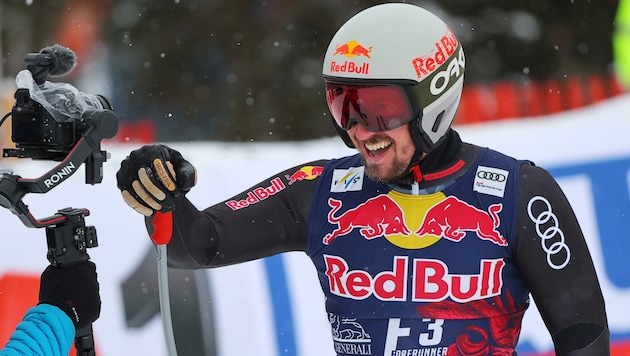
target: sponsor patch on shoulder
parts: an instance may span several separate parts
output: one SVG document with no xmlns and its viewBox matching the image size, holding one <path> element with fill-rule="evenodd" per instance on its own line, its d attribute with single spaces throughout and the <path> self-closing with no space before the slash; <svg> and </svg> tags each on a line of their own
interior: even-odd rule
<svg viewBox="0 0 630 356">
<path fill-rule="evenodd" d="M 481 193 L 500 197 L 504 197 L 504 194 L 509 172 L 505 170 L 491 167 L 479 166 L 476 173 L 474 183 L 473 190 Z"/>
<path fill-rule="evenodd" d="M 335 169 L 333 172 L 331 187 L 330 192 L 337 192 L 358 191 L 362 190 L 362 186 L 364 178 L 364 165 L 359 167 L 351 167 L 347 169 Z"/>
</svg>

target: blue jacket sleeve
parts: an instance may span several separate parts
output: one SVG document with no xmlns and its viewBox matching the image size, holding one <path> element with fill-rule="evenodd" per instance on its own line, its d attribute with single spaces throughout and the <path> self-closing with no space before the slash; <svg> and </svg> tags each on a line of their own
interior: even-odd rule
<svg viewBox="0 0 630 356">
<path fill-rule="evenodd" d="M 41 304 L 29 309 L 26 313 L 22 321 L 18 324 L 9 341 L 4 348 L 0 350 L 0 356 L 21 356 L 25 355 L 42 356 L 66 356 L 70 353 L 71 346 L 75 336 L 75 328 L 70 318 L 58 307 L 46 304 Z"/>
</svg>

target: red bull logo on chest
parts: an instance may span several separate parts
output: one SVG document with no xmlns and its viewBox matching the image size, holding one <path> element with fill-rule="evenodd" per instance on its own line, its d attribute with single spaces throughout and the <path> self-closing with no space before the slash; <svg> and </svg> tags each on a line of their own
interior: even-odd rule
<svg viewBox="0 0 630 356">
<path fill-rule="evenodd" d="M 331 293 L 346 298 L 360 300 L 373 296 L 383 301 L 403 301 L 410 300 L 414 302 L 434 302 L 449 299 L 462 303 L 478 300 L 500 295 L 503 284 L 502 272 L 505 262 L 502 258 L 496 259 L 484 259 L 480 260 L 479 272 L 471 274 L 457 274 L 449 272 L 448 266 L 442 261 L 435 259 L 412 259 L 410 264 L 408 256 L 394 256 L 392 271 L 382 271 L 373 276 L 363 269 L 351 270 L 346 262 L 341 256 L 323 255 L 326 268 L 325 274 L 327 277 Z M 409 279 L 413 282 L 408 284 Z"/>
<path fill-rule="evenodd" d="M 496 204 L 489 206 L 487 211 L 479 209 L 453 196 L 446 197 L 442 192 L 424 196 L 414 196 L 401 194 L 393 191 L 386 194 L 379 195 L 341 213 L 342 207 L 342 202 L 333 198 L 329 198 L 328 203 L 331 208 L 328 214 L 328 222 L 336 227 L 324 236 L 322 241 L 326 246 L 336 239 L 349 234 L 355 230 L 363 237 L 369 240 L 384 237 L 394 245 L 408 249 L 416 249 L 428 247 L 443 238 L 455 242 L 460 242 L 470 231 L 480 239 L 502 246 L 507 246 L 507 241 L 497 229 L 500 224 L 499 212 L 503 209 L 501 204 Z"/>
</svg>

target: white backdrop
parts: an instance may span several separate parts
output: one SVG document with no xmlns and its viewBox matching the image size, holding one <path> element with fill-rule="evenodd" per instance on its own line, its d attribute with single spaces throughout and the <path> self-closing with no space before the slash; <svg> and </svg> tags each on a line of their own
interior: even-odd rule
<svg viewBox="0 0 630 356">
<path fill-rule="evenodd" d="M 157 317 L 140 329 L 126 328 L 120 284 L 137 266 L 150 246 L 141 217 L 124 204 L 116 187 L 115 174 L 126 153 L 139 146 L 105 143 L 103 148 L 112 154 L 111 159 L 104 164 L 104 183 L 92 186 L 84 184 L 83 168 L 66 182 L 44 195 L 31 194 L 24 198 L 34 216 L 39 218 L 50 216 L 63 207 L 88 208 L 91 212 L 85 223 L 96 226 L 100 245 L 89 252 L 98 269 L 103 305 L 102 317 L 94 324 L 95 338 L 102 356 L 125 355 L 166 355 L 161 323 Z M 211 288 L 211 303 L 216 319 L 219 354 L 223 356 L 296 354 L 317 356 L 333 355 L 328 323 L 323 307 L 323 299 L 314 270 L 306 256 L 300 253 L 290 253 L 282 256 L 287 278 L 297 351 L 278 350 L 273 319 L 272 294 L 268 286 L 263 261 L 257 261 L 208 271 Z M 630 96 L 622 96 L 582 110 L 570 112 L 543 119 L 518 120 L 458 127 L 463 140 L 500 150 L 517 158 L 527 158 L 546 168 L 620 159 L 630 158 Z M 188 196 L 200 209 L 227 198 L 286 168 L 315 159 L 339 157 L 352 152 L 336 138 L 293 144 L 286 143 L 278 144 L 170 143 L 199 169 L 199 183 Z M 611 281 L 611 272 L 629 271 L 630 262 L 615 271 L 604 268 L 604 255 L 594 210 L 591 183 L 586 175 L 561 176 L 559 182 L 572 202 L 587 238 L 605 294 L 611 331 L 630 340 L 630 312 L 626 305 L 630 298 L 630 288 Z M 37 277 L 47 265 L 45 233 L 42 229 L 28 229 L 8 210 L 0 210 L 0 276 L 8 272 L 30 273 Z M 551 341 L 534 307 L 526 315 L 521 338 L 525 350 L 550 351 Z M 34 178 L 44 173 L 53 163 L 27 160 L 14 161 L 0 159 L 0 168 L 10 168 L 23 177 Z M 630 254 L 630 247 L 619 253 Z"/>
</svg>

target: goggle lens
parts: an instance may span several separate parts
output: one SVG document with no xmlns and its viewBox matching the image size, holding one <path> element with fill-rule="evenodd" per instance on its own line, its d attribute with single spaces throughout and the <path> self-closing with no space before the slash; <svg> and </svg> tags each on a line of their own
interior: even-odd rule
<svg viewBox="0 0 630 356">
<path fill-rule="evenodd" d="M 376 132 L 386 131 L 397 128 L 411 121 L 414 117 L 407 93 L 401 85 L 349 85 L 326 82 L 326 97 L 329 109 L 336 123 L 346 131 L 355 123 L 359 123 L 369 130 Z"/>
</svg>

